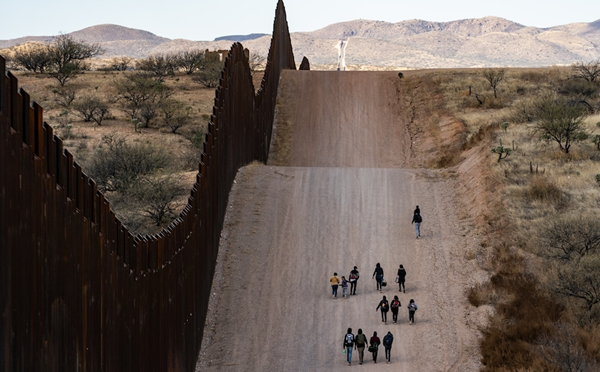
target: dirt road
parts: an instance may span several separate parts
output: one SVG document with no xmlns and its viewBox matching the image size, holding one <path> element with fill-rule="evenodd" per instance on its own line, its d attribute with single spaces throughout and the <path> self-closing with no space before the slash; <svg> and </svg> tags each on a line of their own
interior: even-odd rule
<svg viewBox="0 0 600 372">
<path fill-rule="evenodd" d="M 465 258 L 470 242 L 468 227 L 460 225 L 454 194 L 454 180 L 437 171 L 410 168 L 412 154 L 405 124 L 400 115 L 399 96 L 402 92 L 401 80 L 392 72 L 336 72 L 286 71 L 282 77 L 276 125 L 276 150 L 268 165 L 253 164 L 240 170 L 230 197 L 226 226 L 222 235 L 219 259 L 198 371 L 335 371 L 349 368 L 384 371 L 476 371 L 479 367 L 477 332 L 469 315 L 472 310 L 465 297 L 465 291 L 473 281 L 474 263 Z M 391 364 L 386 364 L 382 349 L 377 364 L 373 364 L 370 352 L 365 355 L 365 364 L 359 366 L 356 351 L 350 368 L 342 353 L 342 340 L 348 326 L 356 333 L 359 327 L 370 337 L 375 330 L 381 338 L 390 330 L 394 336 Z M 347 276 L 355 264 L 361 273 L 356 296 L 332 299 L 328 279 L 335 272 Z M 385 325 L 375 309 L 384 294 L 390 299 L 397 294 L 402 302 L 398 324 L 391 324 L 391 312 Z M 380 294 L 371 275 L 377 262 L 382 264 L 389 286 Z M 411 221 L 413 208 L 419 204 L 423 216 L 422 237 L 417 240 Z M 406 293 L 400 293 L 394 281 L 399 263 L 408 271 Z M 412 297 L 419 306 L 415 324 L 409 326 L 406 306 Z"/>
</svg>

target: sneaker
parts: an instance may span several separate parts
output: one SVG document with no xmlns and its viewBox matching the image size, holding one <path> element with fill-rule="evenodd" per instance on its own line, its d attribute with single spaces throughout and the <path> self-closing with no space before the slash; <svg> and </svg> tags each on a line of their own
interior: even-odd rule
<svg viewBox="0 0 600 372">
<path fill-rule="evenodd" d="M 413 323 L 413 321 L 409 321 L 411 322 L 408 324 L 412 325 Z"/>
</svg>

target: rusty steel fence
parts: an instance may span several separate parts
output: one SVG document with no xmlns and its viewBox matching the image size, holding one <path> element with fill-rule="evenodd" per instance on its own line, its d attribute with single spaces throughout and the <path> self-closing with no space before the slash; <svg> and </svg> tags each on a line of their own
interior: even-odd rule
<svg viewBox="0 0 600 372">
<path fill-rule="evenodd" d="M 4 58 L 0 60 L 0 371 L 193 371 L 200 348 L 220 236 L 229 192 L 238 168 L 254 160 L 267 161 L 279 78 L 282 69 L 296 69 L 283 3 L 279 0 L 276 11 L 273 34 L 264 78 L 260 88 L 255 95 L 247 57 L 240 43 L 233 44 L 226 60 L 204 146 L 196 182 L 191 191 L 187 205 L 179 217 L 160 233 L 146 236 L 133 236 L 116 217 L 102 193 L 63 147 L 63 142 L 43 120 L 43 109 L 18 87 L 18 81 L 6 68 Z"/>
</svg>

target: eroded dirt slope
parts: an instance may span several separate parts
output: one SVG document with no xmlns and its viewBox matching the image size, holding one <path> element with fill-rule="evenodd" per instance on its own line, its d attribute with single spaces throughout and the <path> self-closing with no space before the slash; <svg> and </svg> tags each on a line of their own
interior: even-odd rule
<svg viewBox="0 0 600 372">
<path fill-rule="evenodd" d="M 391 364 L 385 364 L 382 349 L 376 366 L 367 352 L 364 365 L 358 367 L 358 354 L 354 355 L 352 368 L 387 371 L 476 371 L 479 367 L 476 328 L 480 319 L 465 299 L 465 291 L 479 276 L 474 262 L 467 257 L 476 241 L 469 228 L 461 222 L 455 196 L 456 178 L 452 172 L 408 168 L 413 165 L 410 132 L 400 105 L 403 89 L 395 73 L 287 71 L 283 74 L 278 105 L 275 149 L 268 165 L 253 164 L 240 170 L 233 189 L 221 242 L 218 266 L 198 371 L 334 371 L 349 368 L 342 351 L 342 339 L 347 328 L 361 329 L 369 336 L 376 330 L 381 337 L 390 330 L 395 336 Z M 334 271 L 346 276 L 355 264 L 361 273 L 356 297 L 331 299 L 328 279 Z M 402 303 L 398 324 L 392 324 L 390 314 L 386 325 L 374 309 L 382 296 L 399 296 Z M 372 272 L 377 262 L 382 264 L 389 284 L 382 294 L 376 292 Z M 419 203 L 424 217 L 421 239 L 416 239 L 411 221 L 412 211 Z M 403 264 L 408 272 L 406 293 L 400 293 L 393 282 L 399 264 Z M 419 305 L 415 324 L 409 326 L 406 306 L 412 297 Z"/>
</svg>

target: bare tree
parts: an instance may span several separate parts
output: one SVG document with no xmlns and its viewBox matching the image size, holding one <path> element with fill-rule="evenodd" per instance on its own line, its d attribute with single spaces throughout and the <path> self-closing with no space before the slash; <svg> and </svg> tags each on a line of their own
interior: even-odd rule
<svg viewBox="0 0 600 372">
<path fill-rule="evenodd" d="M 162 103 L 161 108 L 163 115 L 163 120 L 165 124 L 170 128 L 172 133 L 176 133 L 176 131 L 182 127 L 190 122 L 190 111 L 191 107 L 187 106 L 187 107 L 181 102 L 175 100 L 169 99 Z"/>
<path fill-rule="evenodd" d="M 34 72 L 44 73 L 47 67 L 50 65 L 51 61 L 47 46 L 40 44 L 34 44 L 23 47 L 16 51 L 12 59 L 13 60 L 13 64 L 26 70 Z"/>
<path fill-rule="evenodd" d="M 154 79 L 162 83 L 167 76 L 173 76 L 176 66 L 176 60 L 174 56 L 170 54 L 156 54 L 145 59 L 138 61 L 136 65 L 137 69 L 148 72 L 153 75 Z"/>
<path fill-rule="evenodd" d="M 554 96 L 547 96 L 541 98 L 536 105 L 536 120 L 533 127 L 533 132 L 539 134 L 540 139 L 554 141 L 558 144 L 561 151 L 568 153 L 573 142 L 583 140 L 587 138 L 587 133 L 585 128 L 584 121 L 587 116 L 587 109 L 579 104 L 574 104 L 563 98 Z"/>
<path fill-rule="evenodd" d="M 551 365 L 557 367 L 558 371 L 573 372 L 588 372 L 598 370 L 598 363 L 587 355 L 582 347 L 577 341 L 577 331 L 574 325 L 566 323 L 560 323 L 555 325 L 556 332 L 551 335 L 545 335 L 541 337 L 538 346 L 535 350 L 537 354 L 539 354 Z"/>
<path fill-rule="evenodd" d="M 78 71 L 82 69 L 82 62 L 87 59 L 104 53 L 103 48 L 97 43 L 89 44 L 82 41 L 75 40 L 72 36 L 63 34 L 56 37 L 53 42 L 48 48 L 48 52 L 51 62 L 49 68 L 49 76 L 57 80 L 62 87 L 68 79 L 75 78 Z"/>
<path fill-rule="evenodd" d="M 199 49 L 195 49 L 178 53 L 175 57 L 177 67 L 184 71 L 188 76 L 194 72 L 199 69 L 202 65 L 205 53 L 204 51 Z"/>
<path fill-rule="evenodd" d="M 145 74 L 134 73 L 136 74 L 126 74 L 124 78 L 120 79 L 115 82 L 115 99 L 121 102 L 121 106 L 131 119 L 138 119 L 140 111 L 144 105 L 148 105 L 151 103 L 154 105 L 169 97 L 173 93 L 171 89 L 162 82 L 153 79 Z M 150 114 L 149 106 L 146 113 Z M 146 125 L 150 121 L 145 121 Z"/>
<path fill-rule="evenodd" d="M 266 60 L 267 59 L 263 56 L 257 53 L 253 52 L 249 52 L 248 58 L 250 70 L 252 75 L 253 75 L 258 71 L 260 70 Z"/>
<path fill-rule="evenodd" d="M 87 96 L 77 101 L 73 104 L 74 108 L 79 114 L 85 122 L 89 122 L 93 121 L 100 126 L 105 117 L 109 114 L 108 104 L 102 100 L 97 97 L 93 96 Z"/>
<path fill-rule="evenodd" d="M 159 227 L 167 218 L 171 219 L 175 216 L 174 212 L 175 208 L 174 200 L 181 194 L 181 189 L 174 177 L 170 176 L 162 177 L 145 177 L 136 186 L 134 192 L 135 197 L 140 203 L 145 214 L 149 218 Z"/>
<path fill-rule="evenodd" d="M 494 97 L 497 98 L 497 89 L 499 84 L 504 80 L 505 74 L 505 70 L 503 69 L 485 69 L 482 73 L 482 75 L 488 82 L 492 88 L 494 93 Z"/>
<path fill-rule="evenodd" d="M 54 100 L 56 104 L 64 108 L 69 108 L 72 103 L 76 98 L 77 94 L 76 90 L 64 87 L 60 87 L 57 89 L 53 89 L 52 91 L 54 95 Z"/>
<path fill-rule="evenodd" d="M 572 76 L 577 79 L 583 79 L 589 82 L 595 82 L 600 76 L 600 60 L 595 60 L 597 61 L 592 61 L 588 63 L 585 63 L 581 61 L 576 63 L 571 66 Z"/>
</svg>

